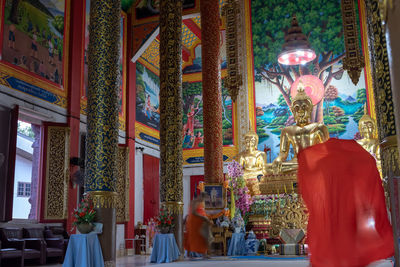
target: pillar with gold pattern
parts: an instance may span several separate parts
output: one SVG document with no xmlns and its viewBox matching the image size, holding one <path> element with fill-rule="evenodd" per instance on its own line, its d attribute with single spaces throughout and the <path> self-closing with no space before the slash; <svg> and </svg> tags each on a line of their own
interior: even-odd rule
<svg viewBox="0 0 400 267">
<path fill-rule="evenodd" d="M 202 40 L 202 83 L 203 105 L 203 118 L 204 140 L 204 177 L 206 182 L 217 182 L 222 183 L 223 179 L 222 122 L 222 98 L 221 85 L 220 62 L 220 33 L 219 0 L 201 0 L 200 5 Z"/>
<path fill-rule="evenodd" d="M 161 161 L 160 186 L 160 197 L 162 204 L 166 206 L 173 215 L 175 228 L 174 232 L 176 240 L 183 256 L 183 185 L 182 178 L 183 174 L 182 143 L 182 54 L 182 0 L 164 0 L 160 2 L 160 155 Z"/>
<path fill-rule="evenodd" d="M 376 113 L 379 139 L 381 143 L 381 151 L 382 171 L 389 192 L 391 209 L 391 220 L 394 232 L 394 240 L 398 240 L 400 232 L 400 220 L 398 207 L 399 202 L 398 177 L 400 177 L 399 154 L 397 144 L 395 121 L 394 106 L 388 58 L 388 53 L 386 45 L 386 38 L 380 14 L 380 5 L 378 0 L 366 0 L 367 12 L 367 17 L 368 31 L 371 59 L 371 67 L 373 71 L 373 82 L 374 96 L 376 103 Z M 395 254 L 397 265 L 399 267 L 399 249 L 398 242 L 395 242 Z"/>
<path fill-rule="evenodd" d="M 117 102 L 118 80 L 119 44 L 121 4 L 120 0 L 91 0 L 90 7 L 90 16 L 88 66 L 88 95 L 87 128 L 85 190 L 93 199 L 96 211 L 96 221 L 103 223 L 103 233 L 99 235 L 105 266 L 115 266 L 116 241 L 115 230 L 116 225 L 115 202 L 115 183 L 117 175 L 116 163 L 118 148 L 118 107 Z"/>
</svg>

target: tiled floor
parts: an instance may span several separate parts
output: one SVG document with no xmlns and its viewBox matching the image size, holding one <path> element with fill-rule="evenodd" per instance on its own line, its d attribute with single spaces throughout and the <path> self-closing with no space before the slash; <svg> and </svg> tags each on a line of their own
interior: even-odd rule
<svg viewBox="0 0 400 267">
<path fill-rule="evenodd" d="M 187 266 L 196 267 L 208 267 L 212 266 L 225 267 L 237 267 L 241 266 L 252 267 L 309 267 L 309 262 L 305 260 L 238 260 L 227 257 L 213 257 L 208 260 L 195 260 L 191 261 L 187 260 L 179 261 L 171 263 L 155 264 L 150 263 L 149 256 L 143 256 L 138 255 L 134 256 L 130 256 L 122 257 L 117 259 L 117 267 L 148 266 L 171 267 L 183 267 Z M 381 261 L 371 265 L 368 267 L 393 267 L 392 263 L 389 261 Z M 61 267 L 61 264 L 48 264 L 50 265 L 45 265 L 45 267 Z"/>
</svg>

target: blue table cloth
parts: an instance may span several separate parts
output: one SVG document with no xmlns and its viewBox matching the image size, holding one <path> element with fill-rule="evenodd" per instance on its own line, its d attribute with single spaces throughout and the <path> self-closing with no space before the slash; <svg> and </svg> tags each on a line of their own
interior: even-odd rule
<svg viewBox="0 0 400 267">
<path fill-rule="evenodd" d="M 104 262 L 101 247 L 96 233 L 91 233 L 87 234 L 74 234 L 70 236 L 66 253 L 63 265 L 63 267 L 104 267 Z"/>
<path fill-rule="evenodd" d="M 155 263 L 168 263 L 177 260 L 180 254 L 180 252 L 173 234 L 157 234 L 154 239 L 153 242 L 153 246 L 152 253 L 150 258 L 150 262 Z"/>
<path fill-rule="evenodd" d="M 230 242 L 228 249 L 228 256 L 234 256 L 241 255 L 245 255 L 246 251 L 245 234 L 243 233 L 233 233 Z"/>
</svg>

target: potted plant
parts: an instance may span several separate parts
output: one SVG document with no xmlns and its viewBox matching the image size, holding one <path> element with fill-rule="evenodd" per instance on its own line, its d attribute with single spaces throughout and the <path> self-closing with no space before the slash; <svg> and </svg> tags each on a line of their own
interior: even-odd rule
<svg viewBox="0 0 400 267">
<path fill-rule="evenodd" d="M 77 210 L 76 208 L 73 214 L 75 220 L 73 224 L 76 226 L 80 233 L 85 234 L 86 234 L 92 231 L 94 226 L 93 223 L 96 212 L 93 208 L 93 204 L 88 194 L 85 195 L 85 196 L 79 204 Z"/>
<path fill-rule="evenodd" d="M 170 233 L 172 230 L 174 226 L 172 222 L 173 218 L 165 207 L 161 207 L 159 215 L 156 217 L 155 221 L 158 227 L 158 228 L 162 234 Z"/>
</svg>

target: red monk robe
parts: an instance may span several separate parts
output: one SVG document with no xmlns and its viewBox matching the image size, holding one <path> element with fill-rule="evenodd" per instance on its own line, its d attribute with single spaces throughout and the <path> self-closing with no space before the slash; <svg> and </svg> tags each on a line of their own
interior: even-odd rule
<svg viewBox="0 0 400 267">
<path fill-rule="evenodd" d="M 382 183 L 376 165 L 376 160 L 354 140 L 341 140 L 332 138 L 324 143 L 315 145 L 305 149 L 298 154 L 298 179 L 300 191 L 309 211 L 309 220 L 307 232 L 307 239 L 312 267 L 358 267 L 365 266 L 374 261 L 391 257 L 394 253 L 394 246 L 392 230 L 387 214 Z"/>
</svg>

